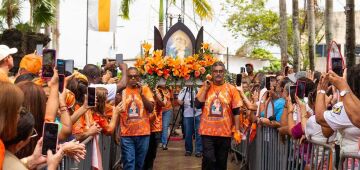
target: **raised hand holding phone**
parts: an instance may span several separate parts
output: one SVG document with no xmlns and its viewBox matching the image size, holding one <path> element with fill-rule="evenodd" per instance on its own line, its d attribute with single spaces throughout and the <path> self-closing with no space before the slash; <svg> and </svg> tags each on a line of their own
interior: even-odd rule
<svg viewBox="0 0 360 170">
<path fill-rule="evenodd" d="M 43 140 L 42 153 L 43 155 L 47 155 L 47 151 L 50 150 L 51 150 L 54 155 L 56 152 L 58 141 L 58 124 L 56 123 L 45 122 L 43 128 Z"/>
</svg>

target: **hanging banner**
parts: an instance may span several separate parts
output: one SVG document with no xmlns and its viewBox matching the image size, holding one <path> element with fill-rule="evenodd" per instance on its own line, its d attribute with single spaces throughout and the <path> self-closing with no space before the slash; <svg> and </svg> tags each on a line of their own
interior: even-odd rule
<svg viewBox="0 0 360 170">
<path fill-rule="evenodd" d="M 345 61 L 341 53 L 341 51 L 338 45 L 335 41 L 333 41 L 330 43 L 330 47 L 328 48 L 327 63 L 327 72 L 330 70 L 334 71 L 336 73 L 340 76 L 342 76 L 343 70 L 346 68 Z"/>
<path fill-rule="evenodd" d="M 102 32 L 116 32 L 117 21 L 119 4 L 119 0 L 88 0 L 88 29 L 90 30 Z"/>
</svg>

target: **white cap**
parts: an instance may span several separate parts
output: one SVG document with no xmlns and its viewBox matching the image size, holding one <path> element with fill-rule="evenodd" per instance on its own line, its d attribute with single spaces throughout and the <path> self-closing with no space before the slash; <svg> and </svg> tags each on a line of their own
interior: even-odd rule
<svg viewBox="0 0 360 170">
<path fill-rule="evenodd" d="M 17 48 L 10 48 L 6 45 L 0 45 L 0 61 L 3 60 L 3 59 L 11 54 L 14 54 L 18 51 Z"/>
</svg>

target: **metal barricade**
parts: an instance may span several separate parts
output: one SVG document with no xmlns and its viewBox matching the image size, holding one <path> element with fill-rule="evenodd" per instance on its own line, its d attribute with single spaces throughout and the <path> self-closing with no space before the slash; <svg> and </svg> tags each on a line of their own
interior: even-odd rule
<svg viewBox="0 0 360 170">
<path fill-rule="evenodd" d="M 121 151 L 121 147 L 115 143 L 112 137 L 101 134 L 99 134 L 99 138 L 98 142 L 101 155 L 102 159 L 102 165 L 104 170 L 107 170 L 116 169 L 116 168 L 118 164 L 119 166 L 121 157 L 120 153 Z M 86 147 L 86 154 L 85 159 L 79 162 L 79 163 L 74 160 L 67 157 L 64 157 L 62 164 L 58 166 L 60 170 L 85 170 L 92 169 L 91 165 L 92 167 L 91 161 L 92 163 L 93 144 L 94 140 L 93 137 L 90 137 L 85 140 L 81 143 L 84 143 Z"/>
<path fill-rule="evenodd" d="M 258 126 L 255 140 L 251 143 L 244 141 L 239 145 L 232 145 L 232 149 L 241 156 L 242 160 L 241 161 L 240 168 L 247 166 L 247 169 L 266 170 L 289 170 L 317 169 L 315 170 L 324 169 L 330 170 L 335 169 L 335 150 L 333 145 L 310 140 L 300 143 L 300 140 L 295 140 L 286 135 L 283 141 L 277 129 L 264 126 Z"/>
<path fill-rule="evenodd" d="M 360 159 L 360 153 L 354 152 L 344 152 L 340 153 L 340 161 L 341 163 L 339 169 L 342 170 L 346 170 L 350 169 L 353 170 L 355 169 L 360 170 L 360 165 L 359 167 Z"/>
<path fill-rule="evenodd" d="M 242 140 L 240 144 L 236 144 L 236 142 L 232 140 L 231 149 L 234 153 L 235 160 L 238 165 L 239 163 L 240 169 L 245 168 L 248 162 L 248 154 L 247 150 L 248 146 L 248 140 Z M 248 134 L 246 139 L 250 138 Z"/>
</svg>

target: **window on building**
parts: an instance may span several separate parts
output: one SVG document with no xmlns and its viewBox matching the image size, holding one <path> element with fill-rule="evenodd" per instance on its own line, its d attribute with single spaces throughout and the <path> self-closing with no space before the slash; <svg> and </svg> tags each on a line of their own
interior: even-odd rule
<svg viewBox="0 0 360 170">
<path fill-rule="evenodd" d="M 318 58 L 319 57 L 327 57 L 328 49 L 327 50 L 327 45 L 323 44 L 320 44 L 316 45 L 315 51 Z M 341 52 L 341 46 L 339 43 L 338 46 Z"/>
<path fill-rule="evenodd" d="M 326 45 L 324 44 L 318 44 L 317 46 L 316 44 L 315 53 L 316 51 L 316 56 L 319 57 L 326 57 L 327 55 Z"/>
</svg>

